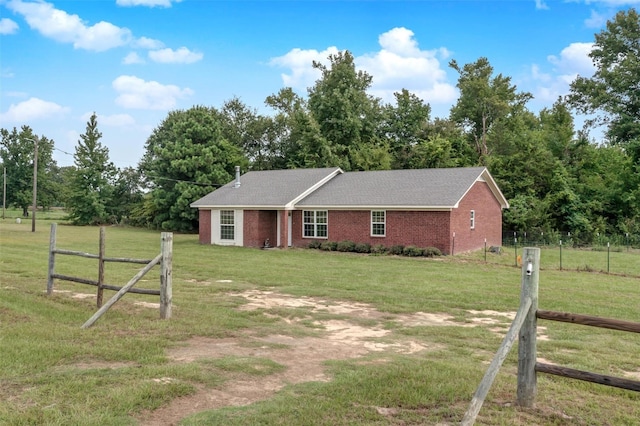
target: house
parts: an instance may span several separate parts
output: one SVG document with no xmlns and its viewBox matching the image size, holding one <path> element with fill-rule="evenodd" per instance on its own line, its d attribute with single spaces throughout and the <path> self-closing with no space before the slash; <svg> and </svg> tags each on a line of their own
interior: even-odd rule
<svg viewBox="0 0 640 426">
<path fill-rule="evenodd" d="M 255 247 L 275 246 L 280 247 L 307 247 L 312 240 L 342 241 L 349 240 L 358 243 L 381 244 L 387 247 L 395 245 L 414 245 L 420 247 L 436 247 L 446 254 L 475 250 L 488 245 L 502 245 L 502 210 L 510 206 L 487 169 L 483 167 L 467 168 L 419 169 L 352 172 L 344 172 L 339 168 L 328 168 L 254 171 L 241 175 L 236 167 L 236 179 L 191 204 L 199 210 L 199 239 L 201 243 Z"/>
</svg>

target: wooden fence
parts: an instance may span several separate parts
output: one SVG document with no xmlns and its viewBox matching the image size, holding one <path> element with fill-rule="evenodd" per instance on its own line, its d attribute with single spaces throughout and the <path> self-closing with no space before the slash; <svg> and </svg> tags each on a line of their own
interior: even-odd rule
<svg viewBox="0 0 640 426">
<path fill-rule="evenodd" d="M 463 426 L 473 425 L 489 390 L 502 364 L 513 344 L 517 335 L 519 339 L 518 353 L 517 404 L 523 407 L 533 407 L 537 389 L 537 373 L 546 373 L 640 392 L 640 381 L 624 379 L 538 362 L 536 354 L 537 319 L 567 322 L 629 332 L 640 333 L 640 323 L 558 312 L 538 310 L 538 297 L 540 248 L 524 248 L 522 258 L 522 274 L 521 303 L 515 318 L 500 347 L 485 374 L 462 421 Z"/>
<path fill-rule="evenodd" d="M 100 227 L 99 254 L 94 254 L 69 250 L 60 249 L 56 247 L 57 223 L 51 224 L 47 290 L 47 295 L 53 294 L 54 279 L 64 280 L 97 287 L 97 305 L 99 309 L 81 328 L 87 328 L 92 325 L 114 304 L 124 296 L 127 292 L 160 296 L 160 318 L 165 319 L 171 318 L 172 302 L 172 258 L 173 234 L 165 232 L 161 233 L 161 253 L 151 260 L 143 259 L 105 257 L 105 227 Z M 55 255 L 71 255 L 98 260 L 98 279 L 94 280 L 78 277 L 69 276 L 55 273 Z M 124 286 L 105 284 L 104 279 L 104 267 L 106 262 L 118 262 L 144 264 L 146 265 Z M 159 263 L 161 268 L 159 290 L 138 288 L 133 287 L 145 274 Z M 103 307 L 103 289 L 118 291 Z"/>
</svg>

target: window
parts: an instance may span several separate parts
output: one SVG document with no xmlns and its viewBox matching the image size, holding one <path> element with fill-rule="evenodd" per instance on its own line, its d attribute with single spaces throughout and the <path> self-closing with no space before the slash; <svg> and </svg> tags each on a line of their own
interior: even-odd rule
<svg viewBox="0 0 640 426">
<path fill-rule="evenodd" d="M 371 236 L 386 236 L 386 211 L 371 211 Z"/>
<path fill-rule="evenodd" d="M 303 211 L 303 236 L 311 238 L 327 238 L 328 234 L 328 211 Z"/>
<path fill-rule="evenodd" d="M 470 212 L 470 228 L 473 229 L 475 228 L 475 212 L 476 211 L 472 210 Z"/>
<path fill-rule="evenodd" d="M 220 240 L 234 240 L 235 232 L 234 210 L 220 210 Z"/>
</svg>

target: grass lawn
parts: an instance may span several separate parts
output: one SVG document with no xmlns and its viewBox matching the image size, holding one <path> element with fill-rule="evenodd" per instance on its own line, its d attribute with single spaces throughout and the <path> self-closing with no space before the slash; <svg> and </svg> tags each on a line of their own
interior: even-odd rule
<svg viewBox="0 0 640 426">
<path fill-rule="evenodd" d="M 0 222 L 0 425 L 108 425 L 167 424 L 177 418 L 185 425 L 237 425 L 458 424 L 502 339 L 519 304 L 520 272 L 508 254 L 486 264 L 481 253 L 431 259 L 360 255 L 303 249 L 265 250 L 199 245 L 195 235 L 174 235 L 173 318 L 160 321 L 158 310 L 145 306 L 158 301 L 156 296 L 128 294 L 88 330 L 79 328 L 96 311 L 94 287 L 56 280 L 54 295 L 45 295 L 50 221 L 38 215 L 37 230 L 32 234 L 30 220 L 17 225 L 12 217 Z M 539 374 L 535 409 L 515 407 L 517 351 L 514 347 L 506 360 L 475 423 L 487 425 L 635 425 L 640 417 L 640 393 Z M 633 263 L 625 277 L 555 266 L 553 253 L 543 250 L 540 280 L 540 309 L 562 311 L 640 322 L 640 287 L 638 259 L 630 254 L 621 263 Z M 548 362 L 598 373 L 640 380 L 640 335 L 574 325 L 539 321 L 538 357 Z M 160 232 L 109 226 L 106 231 L 106 252 L 109 257 L 153 258 L 160 250 Z M 99 228 L 58 225 L 58 248 L 97 253 Z M 96 279 L 98 263 L 94 260 L 57 255 L 56 273 Z M 106 282 L 122 286 L 140 269 L 142 265 L 106 263 Z M 592 262 L 581 251 L 565 250 L 562 258 L 568 265 Z M 154 268 L 137 287 L 158 288 L 159 268 Z M 297 367 L 299 378 L 314 372 L 319 379 L 297 380 L 290 373 Z M 346 334 L 359 329 L 366 337 Z M 270 390 L 253 397 L 257 388 Z M 259 305 L 277 299 L 281 304 Z M 114 294 L 105 290 L 105 301 Z"/>
</svg>

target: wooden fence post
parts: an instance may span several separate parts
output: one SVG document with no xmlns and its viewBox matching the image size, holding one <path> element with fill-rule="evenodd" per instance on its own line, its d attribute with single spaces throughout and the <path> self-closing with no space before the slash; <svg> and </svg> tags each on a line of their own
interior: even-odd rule
<svg viewBox="0 0 640 426">
<path fill-rule="evenodd" d="M 527 247 L 523 249 L 522 264 L 522 276 L 521 299 L 531 298 L 531 306 L 520 330 L 519 336 L 518 359 L 517 392 L 517 404 L 523 407 L 532 407 L 535 401 L 537 381 L 535 368 L 536 362 L 536 351 L 537 319 L 536 314 L 538 307 L 538 288 L 539 282 L 540 248 L 535 248 Z"/>
<path fill-rule="evenodd" d="M 97 298 L 97 308 L 101 308 L 103 301 L 103 295 L 104 273 L 104 269 L 105 263 L 104 259 L 105 255 L 105 226 L 100 226 L 99 243 L 98 268 Z"/>
<path fill-rule="evenodd" d="M 50 236 L 49 258 L 48 267 L 47 292 L 49 296 L 53 293 L 53 286 L 54 278 L 53 278 L 55 263 L 56 233 L 57 235 L 57 223 L 51 223 Z"/>
<path fill-rule="evenodd" d="M 162 258 L 161 263 L 160 290 L 160 319 L 170 319 L 172 312 L 172 256 L 173 234 L 169 232 L 163 232 L 161 235 L 161 254 Z"/>
<path fill-rule="evenodd" d="M 163 254 L 159 254 L 141 270 L 124 286 L 103 306 L 88 320 L 82 325 L 81 329 L 86 329 L 95 323 L 108 309 L 125 295 L 145 274 L 161 261 Z"/>
</svg>

